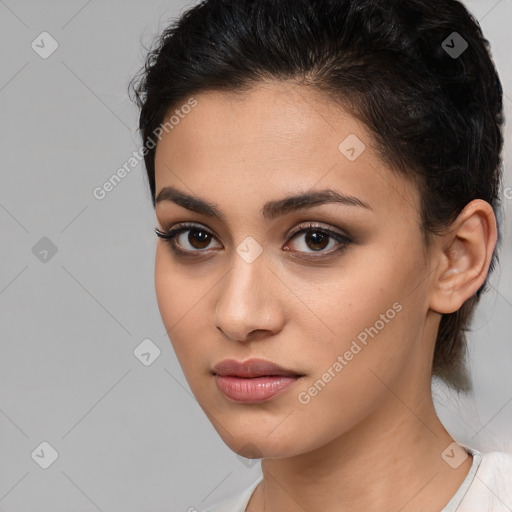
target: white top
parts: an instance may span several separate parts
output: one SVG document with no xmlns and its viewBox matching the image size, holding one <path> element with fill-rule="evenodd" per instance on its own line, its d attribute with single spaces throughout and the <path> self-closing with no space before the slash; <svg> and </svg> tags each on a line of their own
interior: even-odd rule
<svg viewBox="0 0 512 512">
<path fill-rule="evenodd" d="M 483 453 L 459 443 L 464 448 L 473 456 L 473 462 L 469 472 L 455 494 L 444 508 L 439 512 L 512 512 L 512 453 L 498 452 Z M 257 480 L 241 492 L 217 503 L 203 512 L 244 512 L 256 487 L 262 480 L 264 476 L 260 476 Z"/>
</svg>

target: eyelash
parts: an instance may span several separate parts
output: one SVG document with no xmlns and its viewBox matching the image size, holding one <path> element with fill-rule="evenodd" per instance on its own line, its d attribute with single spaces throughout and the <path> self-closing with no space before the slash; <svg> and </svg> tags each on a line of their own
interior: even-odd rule
<svg viewBox="0 0 512 512">
<path fill-rule="evenodd" d="M 345 250 L 353 243 L 348 237 L 331 229 L 310 223 L 305 226 L 300 226 L 290 234 L 289 242 L 300 234 L 311 232 L 321 233 L 322 235 L 326 235 L 340 243 L 340 246 L 327 252 L 317 251 L 306 252 L 306 254 L 313 254 L 316 252 L 322 256 L 305 256 L 305 258 L 321 258 L 324 256 L 330 256 Z M 157 236 L 169 244 L 174 253 L 178 256 L 196 258 L 192 253 L 204 253 L 207 251 L 199 249 L 193 251 L 180 249 L 176 241 L 176 237 L 180 234 L 184 232 L 196 230 L 205 232 L 213 237 L 214 235 L 200 225 L 188 223 L 183 223 L 172 229 L 163 232 L 155 228 L 154 231 Z M 302 253 L 305 251 L 293 251 Z"/>
</svg>

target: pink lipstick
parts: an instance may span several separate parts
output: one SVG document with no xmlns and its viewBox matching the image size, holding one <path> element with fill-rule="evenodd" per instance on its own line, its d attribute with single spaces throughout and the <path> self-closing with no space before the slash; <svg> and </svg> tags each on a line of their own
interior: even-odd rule
<svg viewBox="0 0 512 512">
<path fill-rule="evenodd" d="M 232 359 L 222 361 L 215 365 L 212 371 L 218 388 L 228 399 L 240 403 L 258 403 L 269 400 L 283 392 L 295 383 L 303 375 L 296 371 L 283 368 L 271 362 L 260 359 L 250 359 L 244 362 L 240 362 Z"/>
</svg>

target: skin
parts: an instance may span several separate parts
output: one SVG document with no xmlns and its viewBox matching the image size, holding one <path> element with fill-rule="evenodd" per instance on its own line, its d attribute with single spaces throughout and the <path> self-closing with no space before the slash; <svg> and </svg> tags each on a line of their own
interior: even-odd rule
<svg viewBox="0 0 512 512">
<path fill-rule="evenodd" d="M 440 455 L 454 441 L 436 416 L 431 397 L 431 366 L 436 335 L 442 313 L 454 312 L 483 284 L 496 240 L 496 222 L 490 205 L 478 199 L 469 204 L 443 235 L 434 238 L 427 249 L 420 230 L 419 193 L 412 182 L 387 168 L 374 149 L 371 136 L 366 127 L 318 92 L 288 83 L 261 82 L 242 98 L 211 91 L 194 96 L 199 104 L 159 141 L 156 153 L 156 195 L 168 185 L 216 204 L 226 217 L 224 221 L 188 210 L 168 200 L 156 205 L 157 228 L 163 231 L 183 222 L 194 222 L 213 235 L 210 243 L 191 245 L 190 231 L 178 236 L 183 250 L 200 251 L 198 259 L 177 257 L 167 242 L 158 238 L 155 265 L 155 287 L 160 313 L 191 390 L 225 443 L 241 456 L 262 458 L 263 481 L 256 489 L 247 508 L 248 512 L 299 511 L 438 511 L 451 499 L 470 469 L 471 455 L 454 470 Z M 305 376 L 275 399 L 259 404 L 235 404 L 217 389 L 211 368 L 226 357 L 244 361 L 253 357 L 266 359 Z M 323 204 L 268 220 L 259 213 L 264 203 L 295 193 L 326 188 L 354 196 L 368 204 L 370 209 L 338 203 Z M 374 324 L 397 302 L 403 307 L 307 405 L 299 402 L 298 393 L 311 387 L 346 352 L 357 335 Z M 342 251 L 319 258 L 340 245 L 333 237 L 320 250 L 302 233 L 290 239 L 291 229 L 311 222 L 349 235 L 353 241 Z M 337 147 L 348 134 L 355 134 L 367 147 L 355 161 L 348 160 Z M 235 250 L 248 235 L 258 242 L 264 252 L 249 264 Z"/>
</svg>

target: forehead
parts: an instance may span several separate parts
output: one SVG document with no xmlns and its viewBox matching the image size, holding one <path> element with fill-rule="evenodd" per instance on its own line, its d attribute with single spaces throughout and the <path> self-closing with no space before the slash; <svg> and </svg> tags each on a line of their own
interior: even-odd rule
<svg viewBox="0 0 512 512">
<path fill-rule="evenodd" d="M 335 142 L 332 136 L 342 137 L 343 133 L 336 134 L 337 127 L 333 122 L 333 115 L 344 119 L 344 131 L 358 133 L 362 139 L 369 139 L 364 126 L 333 103 L 311 89 L 293 85 L 287 82 L 279 83 L 264 82 L 255 86 L 243 95 L 216 91 L 207 91 L 195 96 L 197 104 L 172 130 L 166 142 L 175 149 L 179 147 L 181 160 L 192 150 L 194 159 L 202 158 L 206 160 L 213 150 L 218 158 L 223 152 L 228 160 L 231 156 L 238 158 L 242 154 L 254 161 L 271 158 L 278 165 L 280 161 L 293 160 L 296 155 L 304 155 L 324 149 Z M 157 145 L 157 157 L 166 144 Z M 327 140 L 326 134 L 330 133 L 331 137 Z"/>
<path fill-rule="evenodd" d="M 371 135 L 366 126 L 322 94 L 309 88 L 288 83 L 262 83 L 240 96 L 218 91 L 207 91 L 194 96 L 197 103 L 168 133 L 164 132 L 156 148 L 155 165 L 156 193 L 165 186 L 172 185 L 217 202 L 240 201 L 240 196 L 248 200 L 247 206 L 259 197 L 282 196 L 317 188 L 337 188 L 340 192 L 358 197 L 383 209 L 417 210 L 416 190 L 407 179 L 390 170 L 377 155 Z"/>
</svg>

